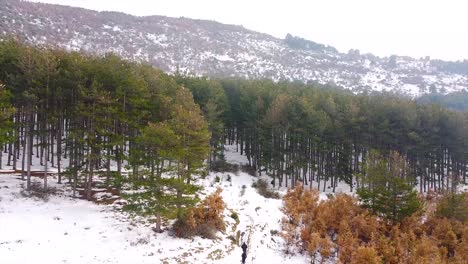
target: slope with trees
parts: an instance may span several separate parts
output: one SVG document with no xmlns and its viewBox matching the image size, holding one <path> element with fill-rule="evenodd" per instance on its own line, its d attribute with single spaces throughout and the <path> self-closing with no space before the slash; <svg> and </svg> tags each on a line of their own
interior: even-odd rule
<svg viewBox="0 0 468 264">
<path fill-rule="evenodd" d="M 456 190 L 459 183 L 466 183 L 468 159 L 468 114 L 460 112 L 454 112 L 433 104 L 424 105 L 395 95 L 378 93 L 355 95 L 348 91 L 332 86 L 263 80 L 213 79 L 188 77 L 179 75 L 170 76 L 147 65 L 125 61 L 110 53 L 100 57 L 46 48 L 35 48 L 12 40 L 0 42 L 0 81 L 3 85 L 0 91 L 0 141 L 7 165 L 20 172 L 30 188 L 33 169 L 33 155 L 43 168 L 43 186 L 47 188 L 49 166 L 57 167 L 59 183 L 65 180 L 88 199 L 93 199 L 93 187 L 121 187 L 123 181 L 135 190 L 128 195 L 129 209 L 156 216 L 158 224 L 155 229 L 160 232 L 161 218 L 176 215 L 181 219 L 187 216 L 187 208 L 195 206 L 197 188 L 194 184 L 194 177 L 206 174 L 207 164 L 212 168 L 223 159 L 224 144 L 233 144 L 246 157 L 252 173 L 270 175 L 273 186 L 294 187 L 300 182 L 312 189 L 335 191 L 340 182 L 348 183 L 351 191 L 358 189 L 371 211 L 382 213 L 393 212 L 391 220 L 398 222 L 416 207 L 414 203 L 409 208 L 373 206 L 377 204 L 390 205 L 387 200 L 381 200 L 374 194 L 384 191 L 393 195 L 393 201 L 401 197 L 414 198 L 413 188 L 417 186 L 419 192 Z M 404 169 L 386 171 L 394 166 Z M 374 150 L 379 152 L 379 159 L 375 158 Z M 364 248 L 358 252 L 371 253 Z M 124 168 L 131 173 L 124 174 Z"/>
<path fill-rule="evenodd" d="M 138 193 L 139 198 L 146 198 L 143 208 L 139 207 L 140 199 L 135 198 L 134 208 L 141 210 L 147 209 L 159 216 L 174 206 L 181 212 L 195 204 L 196 200 L 193 195 L 197 188 L 193 183 L 193 175 L 200 175 L 204 169 L 204 161 L 208 157 L 210 137 L 208 126 L 199 107 L 194 101 L 190 91 L 178 85 L 173 78 L 149 66 L 125 61 L 111 54 L 100 57 L 94 57 L 79 53 L 27 46 L 13 40 L 0 42 L 0 79 L 2 83 L 0 94 L 1 125 L 0 136 L 3 154 L 7 156 L 7 164 L 27 178 L 27 189 L 31 188 L 31 177 L 38 165 L 43 167 L 43 188 L 47 189 L 49 165 L 57 168 L 59 183 L 65 177 L 72 187 L 89 200 L 93 199 L 94 187 L 121 187 L 123 181 L 136 187 L 145 185 L 147 192 Z M 128 177 L 123 174 L 124 166 L 130 170 Z M 40 164 L 33 164 L 33 160 L 37 160 Z"/>
</svg>

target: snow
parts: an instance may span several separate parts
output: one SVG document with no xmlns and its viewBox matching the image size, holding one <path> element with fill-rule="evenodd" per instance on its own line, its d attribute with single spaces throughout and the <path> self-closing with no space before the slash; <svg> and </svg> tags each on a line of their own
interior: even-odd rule
<svg viewBox="0 0 468 264">
<path fill-rule="evenodd" d="M 258 58 L 254 55 L 256 54 L 246 53 L 248 52 L 242 52 L 244 53 L 240 53 L 236 56 L 240 59 L 246 62 L 250 62 L 255 60 Z"/>
<path fill-rule="evenodd" d="M 239 154 L 241 153 L 237 151 L 237 146 L 235 145 L 225 145 L 225 156 L 226 162 L 232 164 L 243 165 L 248 164 L 248 161 L 246 156 Z"/>
<path fill-rule="evenodd" d="M 205 178 L 195 182 L 204 188 L 199 194 L 202 199 L 219 188 L 223 189 L 221 194 L 226 205 L 224 216 L 226 223 L 226 232 L 217 232 L 217 239 L 211 240 L 198 237 L 187 239 L 174 238 L 168 231 L 171 222 L 164 222 L 163 227 L 166 231 L 160 234 L 153 231 L 154 218 L 133 217 L 119 209 L 124 200 L 107 192 L 98 193 L 94 196 L 99 199 L 110 198 L 118 201 L 111 205 L 100 205 L 81 199 L 73 198 L 71 188 L 66 184 L 56 184 L 56 176 L 49 177 L 49 186 L 57 192 L 44 198 L 28 194 L 24 189 L 25 183 L 8 165 L 0 172 L 0 254 L 2 263 L 14 264 L 19 263 L 69 263 L 89 263 L 93 264 L 108 263 L 126 264 L 143 263 L 240 263 L 242 251 L 239 245 L 244 241 L 248 244 L 247 263 L 309 263 L 310 259 L 303 254 L 288 255 L 284 254 L 284 241 L 278 234 L 281 230 L 281 220 L 284 216 L 281 211 L 282 203 L 281 199 L 269 199 L 259 195 L 252 184 L 260 178 L 268 179 L 266 175 L 255 177 L 243 172 L 221 173 L 212 172 Z M 240 165 L 248 164 L 247 158 L 237 152 L 237 145 L 225 145 L 225 158 L 230 163 Z M 336 188 L 337 193 L 342 192 L 351 194 L 349 184 L 339 182 Z M 319 193 L 322 201 L 333 193 L 328 181 L 324 192 Z M 43 169 L 35 157 L 32 169 L 37 171 Z M 287 188 L 277 188 L 280 195 L 286 194 Z M 233 212 L 238 214 L 239 223 L 230 216 Z M 43 180 L 33 176 L 33 182 L 40 184 Z M 317 182 L 312 182 L 312 188 L 317 188 Z M 56 168 L 49 167 L 51 172 L 56 172 Z M 239 237 L 239 241 L 235 242 L 231 239 Z M 323 191 L 323 180 L 319 187 Z M 2 163 L 6 164 L 5 154 Z"/>
<path fill-rule="evenodd" d="M 226 54 L 217 54 L 213 53 L 210 51 L 205 51 L 200 54 L 200 58 L 204 59 L 207 58 L 213 58 L 221 62 L 231 62 L 235 61 L 233 58 Z"/>
<path fill-rule="evenodd" d="M 49 185 L 58 191 L 46 199 L 28 195 L 24 190 L 25 182 L 21 181 L 18 174 L 0 174 L 0 254 L 3 263 L 13 264 L 20 263 L 175 263 L 240 263 L 242 251 L 238 242 L 234 243 L 228 236 L 235 237 L 244 231 L 241 241 L 246 241 L 248 245 L 247 263 L 307 263 L 307 257 L 302 255 L 285 255 L 283 251 L 283 239 L 275 232 L 282 230 L 280 225 L 283 215 L 280 209 L 282 201 L 261 197 L 251 185 L 257 178 L 242 172 L 236 173 L 210 173 L 205 179 L 201 179 L 196 183 L 205 187 L 199 196 L 203 197 L 213 192 L 220 186 L 223 190 L 222 195 L 226 204 L 225 219 L 227 224 L 225 233 L 218 232 L 216 241 L 197 237 L 190 239 L 181 239 L 173 237 L 167 231 L 160 234 L 156 233 L 151 229 L 153 225 L 152 219 L 131 216 L 121 211 L 114 205 L 101 205 L 71 197 L 71 188 L 65 184 L 57 185 L 55 176 L 49 178 Z M 247 164 L 246 158 L 236 152 L 235 146 L 226 146 L 226 154 L 228 161 L 238 164 Z M 239 217 L 239 224 L 230 216 L 235 211 Z M 33 182 L 42 183 L 41 179 L 33 177 Z M 11 172 L 8 167 L 2 172 Z M 35 165 L 34 169 L 43 168 Z M 216 177 L 221 179 L 218 183 Z M 167 222 L 164 227 L 168 228 Z"/>
<path fill-rule="evenodd" d="M 468 184 L 462 185 L 464 184 L 460 184 L 457 189 L 458 192 L 468 192 Z"/>
<path fill-rule="evenodd" d="M 42 21 L 38 18 L 33 19 L 35 20 L 30 21 L 31 26 L 32 25 L 43 26 L 43 25 Z"/>
<path fill-rule="evenodd" d="M 401 88 L 405 93 L 406 94 L 410 95 L 414 97 L 415 97 L 419 94 L 419 90 L 420 90 L 418 86 L 413 84 L 403 84 L 403 86 Z"/>
<path fill-rule="evenodd" d="M 237 230 L 244 233 L 249 246 L 247 263 L 263 263 L 267 260 L 271 263 L 299 263 L 303 256 L 282 256 L 281 238 L 270 234 L 270 230 L 279 230 L 282 214 L 279 210 L 282 201 L 263 198 L 251 186 L 254 178 L 244 173 L 238 174 L 221 174 L 221 183 L 213 184 L 215 173 L 202 182 L 207 185 L 204 192 L 210 193 L 220 186 L 224 189 L 222 195 L 227 205 L 226 218 L 228 222 L 226 234 L 218 233 L 219 240 L 210 240 L 197 237 L 193 239 L 180 239 L 169 236 L 167 232 L 160 234 L 153 232 L 149 223 L 138 218 L 132 219 L 123 213 L 116 210 L 111 206 L 97 205 L 90 202 L 69 197 L 69 190 L 65 189 L 63 193 L 49 196 L 48 201 L 33 197 L 24 197 L 21 193 L 23 183 L 16 175 L 6 174 L 0 175 L 0 254 L 4 263 L 160 263 L 179 263 L 183 261 L 202 263 L 234 263 L 239 261 L 242 252 L 239 246 L 232 243 L 226 236 L 231 235 L 236 238 Z M 240 222 L 237 226 L 229 216 L 232 210 L 238 213 Z M 245 193 L 241 194 L 244 185 Z M 227 182 L 228 176 L 232 182 Z"/>
<path fill-rule="evenodd" d="M 166 47 L 170 44 L 166 43 L 168 41 L 168 37 L 164 34 L 159 35 L 150 33 L 147 33 L 146 36 L 146 38 L 150 40 L 154 43 L 160 45 L 158 46 Z"/>
<path fill-rule="evenodd" d="M 220 184 L 223 190 L 222 195 L 228 209 L 237 213 L 240 221 L 236 229 L 244 234 L 241 238 L 248 246 L 247 263 L 306 263 L 306 257 L 299 255 L 293 256 L 283 254 L 283 239 L 277 235 L 272 235 L 277 231 L 281 231 L 281 220 L 283 215 L 279 208 L 282 206 L 282 201 L 277 199 L 270 199 L 260 196 L 255 189 L 250 186 L 258 179 L 242 172 L 236 174 L 230 173 L 224 174 L 220 174 L 222 179 L 226 179 L 229 175 L 230 181 L 225 181 Z M 219 263 L 234 263 L 239 262 L 242 252 L 240 247 L 235 247 L 232 253 Z M 214 185 L 213 187 L 204 187 L 208 190 L 213 190 L 218 186 Z"/>
</svg>

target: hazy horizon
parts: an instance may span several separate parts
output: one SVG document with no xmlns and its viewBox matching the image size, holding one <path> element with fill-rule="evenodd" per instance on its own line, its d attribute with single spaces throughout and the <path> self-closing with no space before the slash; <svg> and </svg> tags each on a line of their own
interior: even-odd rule
<svg viewBox="0 0 468 264">
<path fill-rule="evenodd" d="M 222 23 L 241 25 L 249 29 L 272 35 L 283 39 L 287 33 L 320 43 L 336 47 L 341 52 L 346 52 L 350 49 L 358 49 L 363 53 L 372 53 L 379 56 L 399 55 L 418 58 L 428 56 L 432 59 L 440 59 L 453 61 L 468 59 L 468 1 L 461 0 L 443 1 L 436 0 L 426 1 L 419 0 L 411 1 L 380 1 L 362 0 L 354 1 L 330 0 L 325 2 L 292 0 L 288 1 L 271 1 L 259 0 L 250 2 L 243 0 L 234 2 L 215 0 L 186 1 L 182 0 L 164 1 L 154 0 L 150 1 L 140 0 L 127 1 L 119 0 L 110 1 L 74 0 L 30 0 L 34 2 L 41 2 L 74 6 L 100 11 L 117 11 L 139 16 L 157 15 L 212 20 Z"/>
</svg>

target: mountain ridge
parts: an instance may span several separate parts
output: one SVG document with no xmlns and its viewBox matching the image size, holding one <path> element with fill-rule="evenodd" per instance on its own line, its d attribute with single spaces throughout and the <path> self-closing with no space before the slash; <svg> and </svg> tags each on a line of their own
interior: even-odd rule
<svg viewBox="0 0 468 264">
<path fill-rule="evenodd" d="M 89 52 L 100 55 L 111 52 L 130 60 L 149 63 L 170 73 L 178 71 L 187 74 L 217 78 L 236 77 L 236 78 L 286 80 L 290 81 L 315 82 L 340 86 L 356 92 L 371 91 L 388 91 L 413 96 L 417 96 L 435 91 L 445 94 L 468 89 L 468 61 L 449 62 L 424 58 L 416 59 L 404 56 L 379 57 L 369 53 L 363 54 L 357 49 L 352 49 L 347 53 L 340 53 L 334 47 L 318 43 L 288 34 L 283 40 L 267 34 L 256 32 L 239 25 L 229 25 L 210 20 L 168 17 L 159 15 L 145 16 L 136 16 L 114 11 L 95 11 L 82 8 L 14 0 L 0 0 L 0 39 L 13 35 L 35 45 L 52 45 L 69 50 Z"/>
</svg>

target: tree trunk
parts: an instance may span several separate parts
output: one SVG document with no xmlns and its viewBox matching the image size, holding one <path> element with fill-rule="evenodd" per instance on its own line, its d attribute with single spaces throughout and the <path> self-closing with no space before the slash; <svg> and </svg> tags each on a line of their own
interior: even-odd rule
<svg viewBox="0 0 468 264">
<path fill-rule="evenodd" d="M 161 215 L 162 214 L 158 213 L 156 215 L 156 224 L 154 232 L 155 230 L 155 232 L 160 233 L 162 232 L 161 225 L 162 221 L 161 220 Z"/>
</svg>

